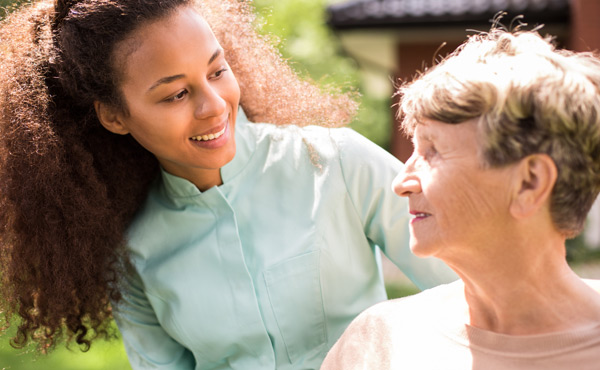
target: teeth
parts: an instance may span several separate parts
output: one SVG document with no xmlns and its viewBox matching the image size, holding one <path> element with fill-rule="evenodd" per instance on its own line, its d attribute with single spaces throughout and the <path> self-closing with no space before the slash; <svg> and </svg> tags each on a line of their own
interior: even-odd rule
<svg viewBox="0 0 600 370">
<path fill-rule="evenodd" d="M 417 213 L 416 212 L 415 217 L 425 217 L 429 215 L 425 213 L 424 213 Z"/>
<path fill-rule="evenodd" d="M 216 133 L 212 134 L 197 136 L 191 138 L 192 140 L 197 141 L 207 141 L 216 139 L 220 137 L 225 133 L 226 129 L 227 126 L 220 131 Z"/>
</svg>

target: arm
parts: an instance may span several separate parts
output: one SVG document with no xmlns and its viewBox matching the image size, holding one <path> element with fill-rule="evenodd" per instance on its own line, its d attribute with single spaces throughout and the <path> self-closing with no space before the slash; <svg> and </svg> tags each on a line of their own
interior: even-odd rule
<svg viewBox="0 0 600 370">
<path fill-rule="evenodd" d="M 408 210 L 407 200 L 396 195 L 391 188 L 392 181 L 402 168 L 403 164 L 389 153 L 350 129 L 340 129 L 341 134 L 337 139 L 340 155 L 340 160 L 346 186 L 356 210 L 362 219 L 365 234 L 369 240 L 380 247 L 387 257 L 399 267 L 405 275 L 421 289 L 429 288 L 443 283 L 447 283 L 457 279 L 455 273 L 440 260 L 433 258 L 419 258 L 412 254 L 409 247 L 409 232 L 408 228 L 410 217 Z"/>
<path fill-rule="evenodd" d="M 123 298 L 119 303 L 113 305 L 114 318 L 122 335 L 124 344 L 132 369 L 136 370 L 149 369 L 155 369 L 190 370 L 195 368 L 195 361 L 191 352 L 170 337 L 161 326 L 143 290 L 143 285 L 137 274 L 134 273 L 123 279 L 121 290 Z"/>
</svg>

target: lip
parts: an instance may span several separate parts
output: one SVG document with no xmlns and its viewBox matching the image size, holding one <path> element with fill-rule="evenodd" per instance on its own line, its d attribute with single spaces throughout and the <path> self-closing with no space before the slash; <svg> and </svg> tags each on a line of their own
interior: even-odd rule
<svg viewBox="0 0 600 370">
<path fill-rule="evenodd" d="M 226 116 L 218 125 L 207 130 L 201 133 L 194 135 L 193 135 L 189 138 L 195 137 L 208 135 L 213 134 L 213 135 L 223 130 L 228 124 L 229 119 L 229 115 Z"/>
<path fill-rule="evenodd" d="M 411 219 L 410 222 L 412 224 L 422 221 L 428 218 L 433 215 L 426 212 L 418 210 L 410 210 L 409 213 L 415 217 Z"/>
<path fill-rule="evenodd" d="M 197 147 L 205 148 L 210 149 L 215 149 L 220 147 L 226 144 L 229 140 L 231 136 L 231 126 L 229 122 L 229 114 L 223 121 L 222 123 L 215 127 L 209 129 L 200 134 L 194 135 L 189 138 L 189 142 L 193 145 Z M 196 140 L 191 138 L 193 138 L 218 134 L 221 133 L 217 138 L 212 139 L 204 141 L 205 140 Z"/>
</svg>

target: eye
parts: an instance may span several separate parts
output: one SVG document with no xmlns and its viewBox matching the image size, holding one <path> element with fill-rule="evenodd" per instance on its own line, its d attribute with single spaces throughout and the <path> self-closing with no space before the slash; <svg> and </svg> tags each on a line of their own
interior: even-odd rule
<svg viewBox="0 0 600 370">
<path fill-rule="evenodd" d="M 219 79 L 224 73 L 228 71 L 228 69 L 226 68 L 222 68 L 213 74 L 210 78 L 211 79 Z"/>
<path fill-rule="evenodd" d="M 438 153 L 436 148 L 432 145 L 428 145 L 425 151 L 424 155 L 425 159 L 430 159 Z"/>
<path fill-rule="evenodd" d="M 429 162 L 433 160 L 439 154 L 436 148 L 430 140 L 423 140 L 415 143 L 415 152 L 423 161 Z"/>
<path fill-rule="evenodd" d="M 183 90 L 182 90 L 175 95 L 166 99 L 165 98 L 165 102 L 173 102 L 183 100 L 188 93 L 189 92 L 185 89 Z"/>
</svg>

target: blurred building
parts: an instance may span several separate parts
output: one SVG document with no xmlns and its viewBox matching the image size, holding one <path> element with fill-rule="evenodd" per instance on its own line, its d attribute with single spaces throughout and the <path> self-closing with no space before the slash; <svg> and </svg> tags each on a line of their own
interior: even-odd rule
<svg viewBox="0 0 600 370">
<path fill-rule="evenodd" d="M 489 30 L 494 16 L 502 11 L 507 13 L 500 22 L 509 29 L 520 22 L 527 23 L 527 28 L 544 25 L 540 32 L 555 36 L 559 46 L 578 51 L 600 50 L 600 0 L 350 0 L 337 3 L 328 7 L 329 24 L 339 37 L 345 52 L 356 59 L 370 79 L 381 82 L 372 84 L 390 97 L 393 92 L 392 81 L 409 80 L 419 70 L 432 65 L 436 57 L 445 55 L 452 51 L 465 40 L 467 36 L 476 32 Z M 390 108 L 394 121 L 390 151 L 404 162 L 412 152 L 412 144 L 399 133 L 394 108 Z"/>
</svg>

